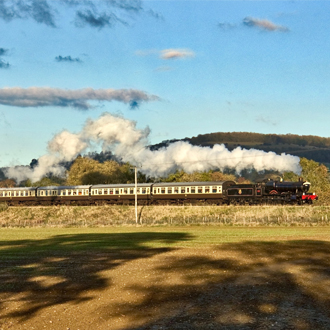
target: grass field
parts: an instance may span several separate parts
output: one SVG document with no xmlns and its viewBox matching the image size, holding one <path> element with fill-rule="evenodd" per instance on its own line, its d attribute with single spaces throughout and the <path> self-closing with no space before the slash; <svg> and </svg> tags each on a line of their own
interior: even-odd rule
<svg viewBox="0 0 330 330">
<path fill-rule="evenodd" d="M 90 228 L 83 227 L 75 228 L 48 227 L 28 228 L 0 228 L 0 329 L 105 329 L 122 330 L 211 329 L 330 329 L 330 227 L 268 227 L 200 226 L 137 226 Z"/>
<path fill-rule="evenodd" d="M 171 226 L 194 225 L 242 226 L 246 227 L 265 226 L 326 226 L 330 225 L 330 207 L 326 206 L 244 206 L 214 206 L 210 205 L 198 206 L 185 205 L 179 206 L 163 205 L 165 206 L 138 206 L 138 224 L 145 226 Z M 103 227 L 129 225 L 136 225 L 134 206 L 125 206 L 113 205 L 111 206 L 83 206 L 23 207 L 6 207 L 0 208 L 0 227 L 95 227 Z"/>
</svg>

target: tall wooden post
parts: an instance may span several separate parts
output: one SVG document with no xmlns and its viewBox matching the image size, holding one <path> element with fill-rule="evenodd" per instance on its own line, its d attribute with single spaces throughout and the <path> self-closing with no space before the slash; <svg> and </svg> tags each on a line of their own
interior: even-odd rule
<svg viewBox="0 0 330 330">
<path fill-rule="evenodd" d="M 138 224 L 138 217 L 137 202 L 137 168 L 135 165 L 135 210 L 136 224 Z"/>
</svg>

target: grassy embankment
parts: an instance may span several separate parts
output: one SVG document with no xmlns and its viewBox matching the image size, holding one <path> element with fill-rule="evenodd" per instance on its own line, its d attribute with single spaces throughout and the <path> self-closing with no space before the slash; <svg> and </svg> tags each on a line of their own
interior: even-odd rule
<svg viewBox="0 0 330 330">
<path fill-rule="evenodd" d="M 252 207 L 240 206 L 139 206 L 138 210 L 139 218 L 139 225 L 155 226 L 160 225 L 170 226 L 189 225 L 247 226 L 282 226 L 286 227 L 291 226 L 330 226 L 330 207 L 326 206 L 256 206 Z M 0 207 L 0 227 L 100 227 L 130 225 L 136 225 L 134 206 L 93 206 L 89 207 L 69 206 L 47 207 L 6 207 Z"/>
</svg>

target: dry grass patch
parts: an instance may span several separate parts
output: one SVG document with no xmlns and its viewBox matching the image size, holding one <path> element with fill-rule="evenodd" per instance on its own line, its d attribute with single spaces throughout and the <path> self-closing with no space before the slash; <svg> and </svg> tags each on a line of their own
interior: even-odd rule
<svg viewBox="0 0 330 330">
<path fill-rule="evenodd" d="M 330 207 L 326 206 L 216 206 L 193 206 L 189 205 L 179 206 L 174 206 L 167 205 L 163 206 L 139 206 L 138 211 L 139 216 L 138 221 L 138 225 L 173 225 L 209 225 L 232 226 L 328 226 L 330 223 Z M 111 206 L 63 206 L 41 207 L 5 207 L 0 213 L 0 227 L 37 227 L 41 226 L 56 227 L 87 227 L 132 225 L 136 224 L 134 206 L 124 206 L 115 205 Z"/>
</svg>

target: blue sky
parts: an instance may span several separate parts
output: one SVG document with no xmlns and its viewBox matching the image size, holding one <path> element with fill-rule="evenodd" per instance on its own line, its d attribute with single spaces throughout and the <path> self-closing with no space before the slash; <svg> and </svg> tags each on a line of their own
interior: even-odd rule
<svg viewBox="0 0 330 330">
<path fill-rule="evenodd" d="M 205 133 L 241 131 L 267 133 L 329 136 L 330 44 L 329 21 L 330 1 L 127 1 L 106 0 L 93 2 L 76 0 L 26 0 L 23 7 L 15 0 L 2 0 L 0 7 L 0 167 L 27 164 L 46 153 L 47 142 L 64 129 L 74 133 L 79 132 L 88 118 L 96 119 L 106 112 L 136 121 L 139 128 L 151 127 L 150 144 L 169 139 L 190 137 Z"/>
</svg>

